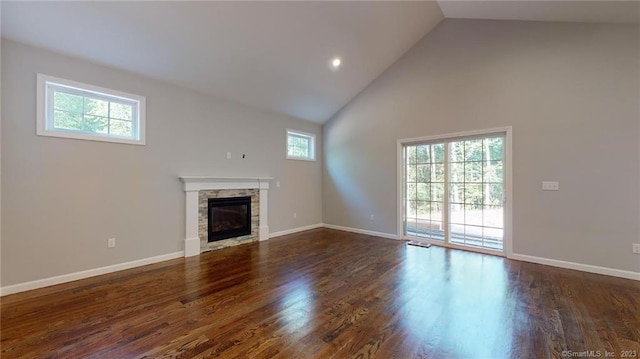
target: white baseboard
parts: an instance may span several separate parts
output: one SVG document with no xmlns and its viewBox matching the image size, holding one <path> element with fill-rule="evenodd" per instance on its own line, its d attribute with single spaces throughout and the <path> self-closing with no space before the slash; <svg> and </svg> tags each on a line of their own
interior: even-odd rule
<svg viewBox="0 0 640 359">
<path fill-rule="evenodd" d="M 511 259 L 546 265 L 563 268 L 617 277 L 635 280 L 640 280 L 640 273 L 591 265 L 576 263 L 525 255 L 513 253 L 507 257 Z M 323 224 L 323 227 L 333 229 L 356 233 L 369 235 L 392 239 L 400 239 L 397 235 L 354 228 L 328 224 Z"/>
<path fill-rule="evenodd" d="M 300 227 L 282 231 L 270 233 L 268 238 L 272 238 L 287 235 L 296 233 L 309 230 L 323 227 L 323 223 L 320 223 L 316 224 Z"/>
<path fill-rule="evenodd" d="M 563 268 L 570 269 L 592 273 L 605 275 L 629 279 L 640 281 L 640 273 L 638 272 L 628 271 L 597 266 L 584 264 L 551 259 L 513 253 L 508 257 L 511 259 L 540 264 Z"/>
<path fill-rule="evenodd" d="M 363 234 L 380 237 L 385 238 L 398 240 L 399 239 L 398 235 L 386 233 L 367 230 L 360 229 L 329 224 L 323 224 L 323 227 L 326 228 L 345 231 L 354 233 Z"/>
<path fill-rule="evenodd" d="M 0 296 L 2 296 L 50 286 L 96 276 L 123 270 L 155 263 L 182 257 L 184 256 L 184 251 L 172 253 L 133 261 L 132 261 L 104 267 L 47 278 L 8 286 L 0 288 Z"/>
<path fill-rule="evenodd" d="M 104 267 L 73 273 L 8 286 L 0 288 L 0 296 L 3 296 L 73 281 L 155 263 L 182 257 L 185 255 L 183 251 L 168 254 L 132 261 Z M 623 278 L 640 281 L 640 273 L 603 267 L 525 255 L 513 253 L 508 257 L 511 259 L 557 267 Z M 320 223 L 317 224 L 271 233 L 268 238 L 272 238 L 323 227 L 326 228 L 392 239 L 399 239 L 397 235 L 328 224 Z"/>
</svg>

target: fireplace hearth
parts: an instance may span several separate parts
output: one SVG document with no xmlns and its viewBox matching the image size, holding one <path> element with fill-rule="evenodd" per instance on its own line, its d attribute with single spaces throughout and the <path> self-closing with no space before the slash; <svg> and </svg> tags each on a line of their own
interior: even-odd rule
<svg viewBox="0 0 640 359">
<path fill-rule="evenodd" d="M 246 197 L 212 198 L 208 198 L 208 242 L 212 242 L 251 234 L 251 196 Z"/>
</svg>

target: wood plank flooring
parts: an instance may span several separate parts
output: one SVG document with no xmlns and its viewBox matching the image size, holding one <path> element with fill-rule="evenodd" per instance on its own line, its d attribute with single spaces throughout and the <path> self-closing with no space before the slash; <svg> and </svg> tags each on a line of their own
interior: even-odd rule
<svg viewBox="0 0 640 359">
<path fill-rule="evenodd" d="M 1 298 L 1 358 L 320 358 L 547 358 L 578 357 L 583 351 L 631 358 L 640 356 L 640 282 L 549 267 L 464 251 L 410 246 L 403 242 L 325 229 L 316 230 L 206 253 L 201 256 L 170 261 Z"/>
</svg>

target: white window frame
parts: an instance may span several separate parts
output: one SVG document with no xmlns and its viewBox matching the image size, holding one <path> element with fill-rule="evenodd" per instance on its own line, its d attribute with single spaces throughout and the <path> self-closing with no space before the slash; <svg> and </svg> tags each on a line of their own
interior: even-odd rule
<svg viewBox="0 0 640 359">
<path fill-rule="evenodd" d="M 496 255 L 511 258 L 513 254 L 512 241 L 512 210 L 513 206 L 512 185 L 512 127 L 505 127 L 463 132 L 431 136 L 415 138 L 401 139 L 397 141 L 397 238 L 402 239 L 414 239 L 405 236 L 404 231 L 403 211 L 404 201 L 404 189 L 403 185 L 404 177 L 404 170 L 403 147 L 406 144 L 444 140 L 452 140 L 458 138 L 462 139 L 477 136 L 485 136 L 495 134 L 503 134 L 505 139 L 504 146 L 504 174 L 505 186 L 503 191 L 504 199 L 504 229 L 503 242 L 504 246 L 502 252 L 491 251 L 480 248 L 476 248 L 469 246 L 464 246 L 425 239 L 423 241 L 436 245 L 451 248 Z M 443 218 L 447 222 L 447 218 Z"/>
<path fill-rule="evenodd" d="M 36 135 L 75 139 L 108 142 L 139 145 L 145 145 L 146 141 L 145 134 L 146 98 L 142 96 L 114 90 L 69 80 L 38 73 L 37 76 L 37 122 L 36 131 Z M 69 93 L 75 93 L 81 96 L 86 95 L 90 95 L 94 98 L 102 98 L 108 101 L 121 103 L 125 102 L 135 104 L 133 123 L 133 136 L 129 137 L 72 130 L 67 130 L 54 128 L 53 123 L 53 103 L 50 94 L 53 87 L 61 87 L 68 88 Z"/>
<path fill-rule="evenodd" d="M 316 161 L 316 149 L 315 151 L 316 143 L 316 135 L 311 133 L 304 132 L 295 130 L 287 129 L 286 132 L 286 136 L 285 151 L 287 159 L 309 161 Z M 309 151 L 310 155 L 309 157 L 299 156 L 293 156 L 289 155 L 289 150 L 288 152 L 289 144 L 289 136 L 291 135 L 301 137 L 309 139 Z"/>
</svg>

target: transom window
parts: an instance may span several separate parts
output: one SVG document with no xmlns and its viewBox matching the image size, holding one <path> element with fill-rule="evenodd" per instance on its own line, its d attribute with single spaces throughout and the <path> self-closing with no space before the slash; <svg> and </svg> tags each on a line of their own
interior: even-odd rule
<svg viewBox="0 0 640 359">
<path fill-rule="evenodd" d="M 140 96 L 57 78 L 45 75 L 38 74 L 38 135 L 124 143 L 145 145 L 144 126 L 145 98 Z"/>
<path fill-rule="evenodd" d="M 315 160 L 315 135 L 307 133 L 296 131 L 291 130 L 287 130 L 287 159 L 310 160 Z"/>
</svg>

